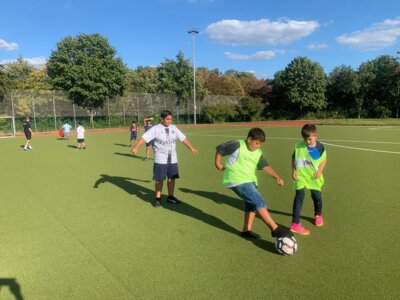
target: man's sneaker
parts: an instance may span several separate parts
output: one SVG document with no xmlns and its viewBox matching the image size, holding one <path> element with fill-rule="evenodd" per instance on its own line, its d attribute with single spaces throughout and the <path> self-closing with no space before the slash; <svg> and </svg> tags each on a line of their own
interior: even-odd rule
<svg viewBox="0 0 400 300">
<path fill-rule="evenodd" d="M 323 219 L 322 215 L 316 215 L 315 218 L 315 225 L 318 226 L 323 226 Z"/>
<path fill-rule="evenodd" d="M 156 207 L 160 207 L 161 205 L 161 203 L 160 198 L 156 198 L 153 203 L 153 206 Z"/>
<path fill-rule="evenodd" d="M 23 149 L 26 151 L 30 150 L 29 149 L 25 147 Z"/>
<path fill-rule="evenodd" d="M 28 146 L 29 151 L 30 150 L 32 150 L 34 149 L 30 146 Z"/>
<path fill-rule="evenodd" d="M 241 231 L 241 236 L 245 238 L 250 238 L 259 239 L 261 236 L 258 234 L 251 231 L 243 231 L 242 233 Z"/>
<path fill-rule="evenodd" d="M 167 202 L 170 203 L 174 204 L 178 204 L 182 202 L 173 196 L 168 196 Z"/>
<path fill-rule="evenodd" d="M 309 235 L 310 233 L 310 231 L 306 229 L 299 223 L 298 224 L 296 223 L 292 223 L 290 227 L 290 231 L 303 235 Z"/>
</svg>

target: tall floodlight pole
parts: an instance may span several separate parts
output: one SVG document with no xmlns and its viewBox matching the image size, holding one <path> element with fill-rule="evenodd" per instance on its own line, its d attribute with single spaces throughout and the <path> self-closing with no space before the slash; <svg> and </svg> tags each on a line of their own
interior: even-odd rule
<svg viewBox="0 0 400 300">
<path fill-rule="evenodd" d="M 188 33 L 192 35 L 193 54 L 193 94 L 194 112 L 194 123 L 196 126 L 196 115 L 197 111 L 196 98 L 196 76 L 195 57 L 195 35 L 199 33 L 199 32 L 197 29 L 193 28 L 189 30 L 188 29 Z"/>
</svg>

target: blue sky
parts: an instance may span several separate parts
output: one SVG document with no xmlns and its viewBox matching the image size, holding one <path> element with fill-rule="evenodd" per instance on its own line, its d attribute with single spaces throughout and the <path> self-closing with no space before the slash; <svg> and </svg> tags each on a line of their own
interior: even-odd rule
<svg viewBox="0 0 400 300">
<path fill-rule="evenodd" d="M 195 36 L 196 66 L 204 66 L 211 69 L 218 68 L 222 73 L 229 69 L 252 72 L 259 78 L 272 78 L 275 72 L 284 69 L 296 56 L 305 56 L 321 65 L 328 75 L 335 66 L 348 65 L 357 70 L 360 64 L 384 54 L 395 56 L 400 49 L 400 0 L 273 0 L 124 0 L 14 0 L 1 2 L 0 33 L 0 63 L 5 63 L 16 59 L 19 55 L 33 64 L 39 64 L 45 62 L 58 42 L 67 36 L 75 36 L 80 33 L 99 33 L 106 37 L 126 64 L 133 69 L 139 66 L 158 66 L 165 58 L 174 59 L 179 51 L 183 52 L 188 59 L 192 59 L 192 36 L 186 31 L 195 27 L 200 33 Z"/>
</svg>

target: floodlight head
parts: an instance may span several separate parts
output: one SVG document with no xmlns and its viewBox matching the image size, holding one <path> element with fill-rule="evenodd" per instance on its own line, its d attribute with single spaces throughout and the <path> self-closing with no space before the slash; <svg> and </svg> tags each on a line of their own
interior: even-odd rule
<svg viewBox="0 0 400 300">
<path fill-rule="evenodd" d="M 193 34 L 198 34 L 199 32 L 197 29 L 193 28 L 189 30 L 188 29 L 188 33 Z"/>
</svg>

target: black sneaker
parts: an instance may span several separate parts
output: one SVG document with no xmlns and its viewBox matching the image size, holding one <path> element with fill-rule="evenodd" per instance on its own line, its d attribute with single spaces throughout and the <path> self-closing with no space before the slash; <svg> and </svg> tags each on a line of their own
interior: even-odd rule
<svg viewBox="0 0 400 300">
<path fill-rule="evenodd" d="M 246 238 L 250 238 L 259 239 L 260 237 L 260 235 L 251 231 L 243 231 L 245 232 L 241 232 L 241 236 Z"/>
<path fill-rule="evenodd" d="M 156 198 L 153 203 L 153 206 L 156 207 L 160 207 L 161 206 L 161 202 L 159 198 Z"/>
<path fill-rule="evenodd" d="M 167 202 L 170 203 L 174 204 L 178 204 L 182 202 L 173 196 L 168 196 Z"/>
</svg>

